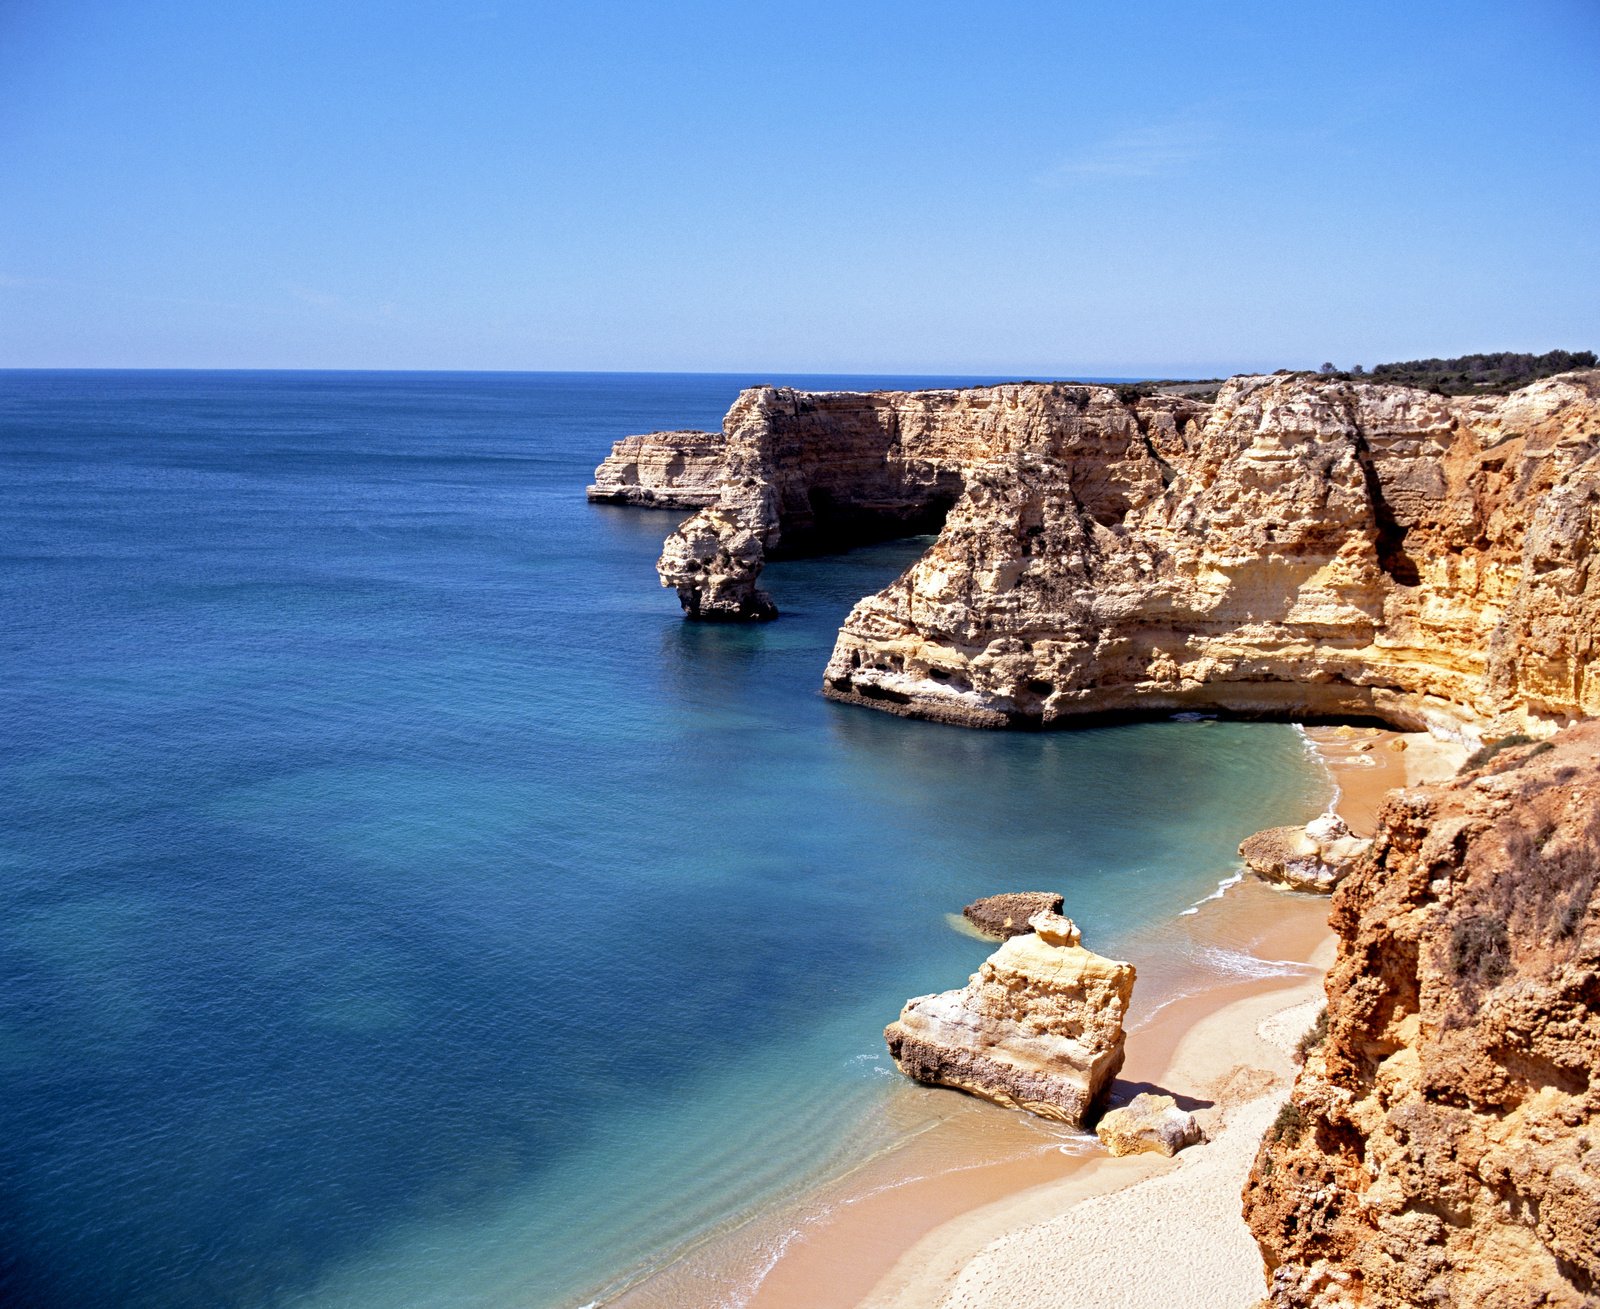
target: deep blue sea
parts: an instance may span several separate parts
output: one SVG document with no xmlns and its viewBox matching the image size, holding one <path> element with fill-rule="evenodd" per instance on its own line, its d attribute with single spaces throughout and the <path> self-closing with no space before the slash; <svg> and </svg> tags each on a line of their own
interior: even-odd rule
<svg viewBox="0 0 1600 1309">
<path fill-rule="evenodd" d="M 753 627 L 688 626 L 651 565 L 677 514 L 587 505 L 582 490 L 614 438 L 658 427 L 715 427 L 741 384 L 916 385 L 944 379 L 509 374 L 76 373 L 0 373 L 0 1302 L 39 1307 L 558 1306 L 582 1303 L 694 1236 L 827 1173 L 844 1149 L 905 1128 L 879 1034 L 908 996 L 960 984 L 990 947 L 950 929 L 945 915 L 980 893 L 1060 888 L 1093 946 L 1113 955 L 1213 890 L 1245 834 L 1319 809 L 1328 787 L 1291 727 L 1185 721 L 1028 736 L 961 731 L 829 704 L 817 692 L 835 630 L 854 600 L 888 583 L 927 543 L 898 542 L 768 569 L 781 620 Z"/>
</svg>

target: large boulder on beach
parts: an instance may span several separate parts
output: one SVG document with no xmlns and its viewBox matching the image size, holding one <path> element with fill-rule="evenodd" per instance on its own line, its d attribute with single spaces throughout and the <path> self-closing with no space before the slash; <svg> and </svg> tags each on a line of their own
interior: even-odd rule
<svg viewBox="0 0 1600 1309">
<path fill-rule="evenodd" d="M 1329 894 L 1372 846 L 1372 840 L 1357 837 L 1338 814 L 1326 813 L 1304 826 L 1267 829 L 1248 838 L 1239 846 L 1239 853 L 1248 868 L 1259 877 L 1298 891 Z"/>
<path fill-rule="evenodd" d="M 1064 904 L 1064 896 L 1051 892 L 1010 892 L 979 898 L 961 910 L 965 918 L 982 933 L 999 941 L 1031 932 L 1030 919 L 1038 913 L 1060 914 Z"/>
<path fill-rule="evenodd" d="M 1124 1060 L 1123 1022 L 1136 977 L 1133 965 L 1106 958 L 1083 947 L 1075 923 L 1057 913 L 1034 914 L 1029 933 L 1006 940 L 961 989 L 911 999 L 885 1033 L 889 1051 L 903 1073 L 921 1082 L 956 1088 L 1007 1106 L 1079 1127 Z"/>
<path fill-rule="evenodd" d="M 1203 1134 L 1193 1114 L 1180 1108 L 1172 1096 L 1146 1092 L 1139 1094 L 1125 1106 L 1107 1112 L 1096 1127 L 1096 1134 L 1112 1155 L 1119 1156 L 1144 1152 L 1160 1153 L 1170 1158 L 1180 1150 L 1203 1140 Z"/>
</svg>

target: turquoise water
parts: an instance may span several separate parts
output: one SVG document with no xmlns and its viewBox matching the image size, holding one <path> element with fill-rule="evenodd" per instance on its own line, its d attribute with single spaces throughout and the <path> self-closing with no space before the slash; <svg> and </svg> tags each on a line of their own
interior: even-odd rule
<svg viewBox="0 0 1600 1309">
<path fill-rule="evenodd" d="M 0 467 L 5 489 L 0 642 L 0 1216 L 0 1300 L 35 1306 L 571 1305 L 906 1128 L 905 1085 L 886 1070 L 880 1031 L 907 996 L 960 983 L 987 950 L 944 920 L 974 895 L 1022 887 L 1058 887 L 1093 945 L 1114 954 L 1213 890 L 1245 833 L 1315 811 L 1327 787 L 1291 728 L 1167 722 L 1042 736 L 989 734 L 918 724 L 824 702 L 817 689 L 835 629 L 854 600 L 891 580 L 924 544 L 904 541 L 769 569 L 782 620 L 748 628 L 687 626 L 651 570 L 661 539 L 681 515 L 586 505 L 582 487 L 615 437 L 660 426 L 712 426 L 746 380 L 842 386 L 934 380 L 620 375 L 0 374 Z"/>
</svg>

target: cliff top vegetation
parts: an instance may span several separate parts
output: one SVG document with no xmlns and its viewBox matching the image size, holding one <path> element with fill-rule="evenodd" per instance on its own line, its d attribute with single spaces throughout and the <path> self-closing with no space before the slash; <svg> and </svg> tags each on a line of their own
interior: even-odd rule
<svg viewBox="0 0 1600 1309">
<path fill-rule="evenodd" d="M 1380 364 L 1368 369 L 1359 363 L 1346 370 L 1328 361 L 1315 374 L 1332 380 L 1365 381 L 1414 387 L 1442 395 L 1505 394 L 1543 378 L 1575 370 L 1600 366 L 1595 351 L 1552 350 L 1543 354 L 1503 352 L 1466 355 L 1447 359 L 1433 358 Z M 1140 397 L 1156 394 L 1177 394 L 1209 402 L 1215 399 L 1223 379 L 1145 380 L 1116 387 L 1120 398 L 1129 403 Z M 1286 374 L 1295 370 L 1277 370 Z"/>
<path fill-rule="evenodd" d="M 1445 395 L 1508 393 L 1545 377 L 1596 366 L 1597 357 L 1594 351 L 1553 350 L 1542 354 L 1503 352 L 1467 355 L 1448 359 L 1433 358 L 1381 364 L 1367 370 L 1358 364 L 1345 371 L 1328 362 L 1321 367 L 1320 374 L 1347 380 L 1362 379 L 1388 384 L 1409 386 Z"/>
</svg>

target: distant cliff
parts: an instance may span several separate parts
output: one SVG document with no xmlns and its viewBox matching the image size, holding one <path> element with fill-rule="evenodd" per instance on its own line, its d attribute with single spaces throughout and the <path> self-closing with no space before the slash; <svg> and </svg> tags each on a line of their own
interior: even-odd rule
<svg viewBox="0 0 1600 1309">
<path fill-rule="evenodd" d="M 1274 1309 L 1427 1306 L 1573 1309 L 1600 1304 L 1600 722 L 1571 728 L 1545 743 L 1504 750 L 1478 770 L 1454 782 L 1391 794 L 1372 851 L 1333 897 L 1340 952 L 1328 978 L 1327 1037 L 1310 1051 L 1288 1105 L 1264 1142 L 1244 1195 L 1246 1216 L 1267 1259 Z"/>
<path fill-rule="evenodd" d="M 677 430 L 630 436 L 616 442 L 610 455 L 596 469 L 594 483 L 587 488 L 588 500 L 660 508 L 695 508 L 716 503 L 721 495 L 724 443 L 722 434 L 691 430 Z"/>
<path fill-rule="evenodd" d="M 770 617 L 774 607 L 755 585 L 766 557 L 938 529 L 938 541 L 905 575 L 850 613 L 824 675 L 829 696 L 894 712 L 973 725 L 1046 725 L 1091 715 L 1202 709 L 1296 718 L 1369 718 L 1478 736 L 1545 732 L 1600 711 L 1595 655 L 1600 622 L 1600 569 L 1590 565 L 1600 521 L 1600 372 L 1546 379 L 1509 396 L 1450 399 L 1401 387 L 1301 376 L 1233 378 L 1213 403 L 1163 394 L 1122 401 L 1113 389 L 1042 383 L 907 393 L 807 393 L 763 387 L 742 393 L 726 417 L 715 469 L 699 466 L 697 489 L 716 481 L 718 497 L 670 538 L 658 570 L 692 617 Z M 634 459 L 639 494 L 671 492 L 671 478 L 651 488 L 644 459 Z"/>
</svg>

